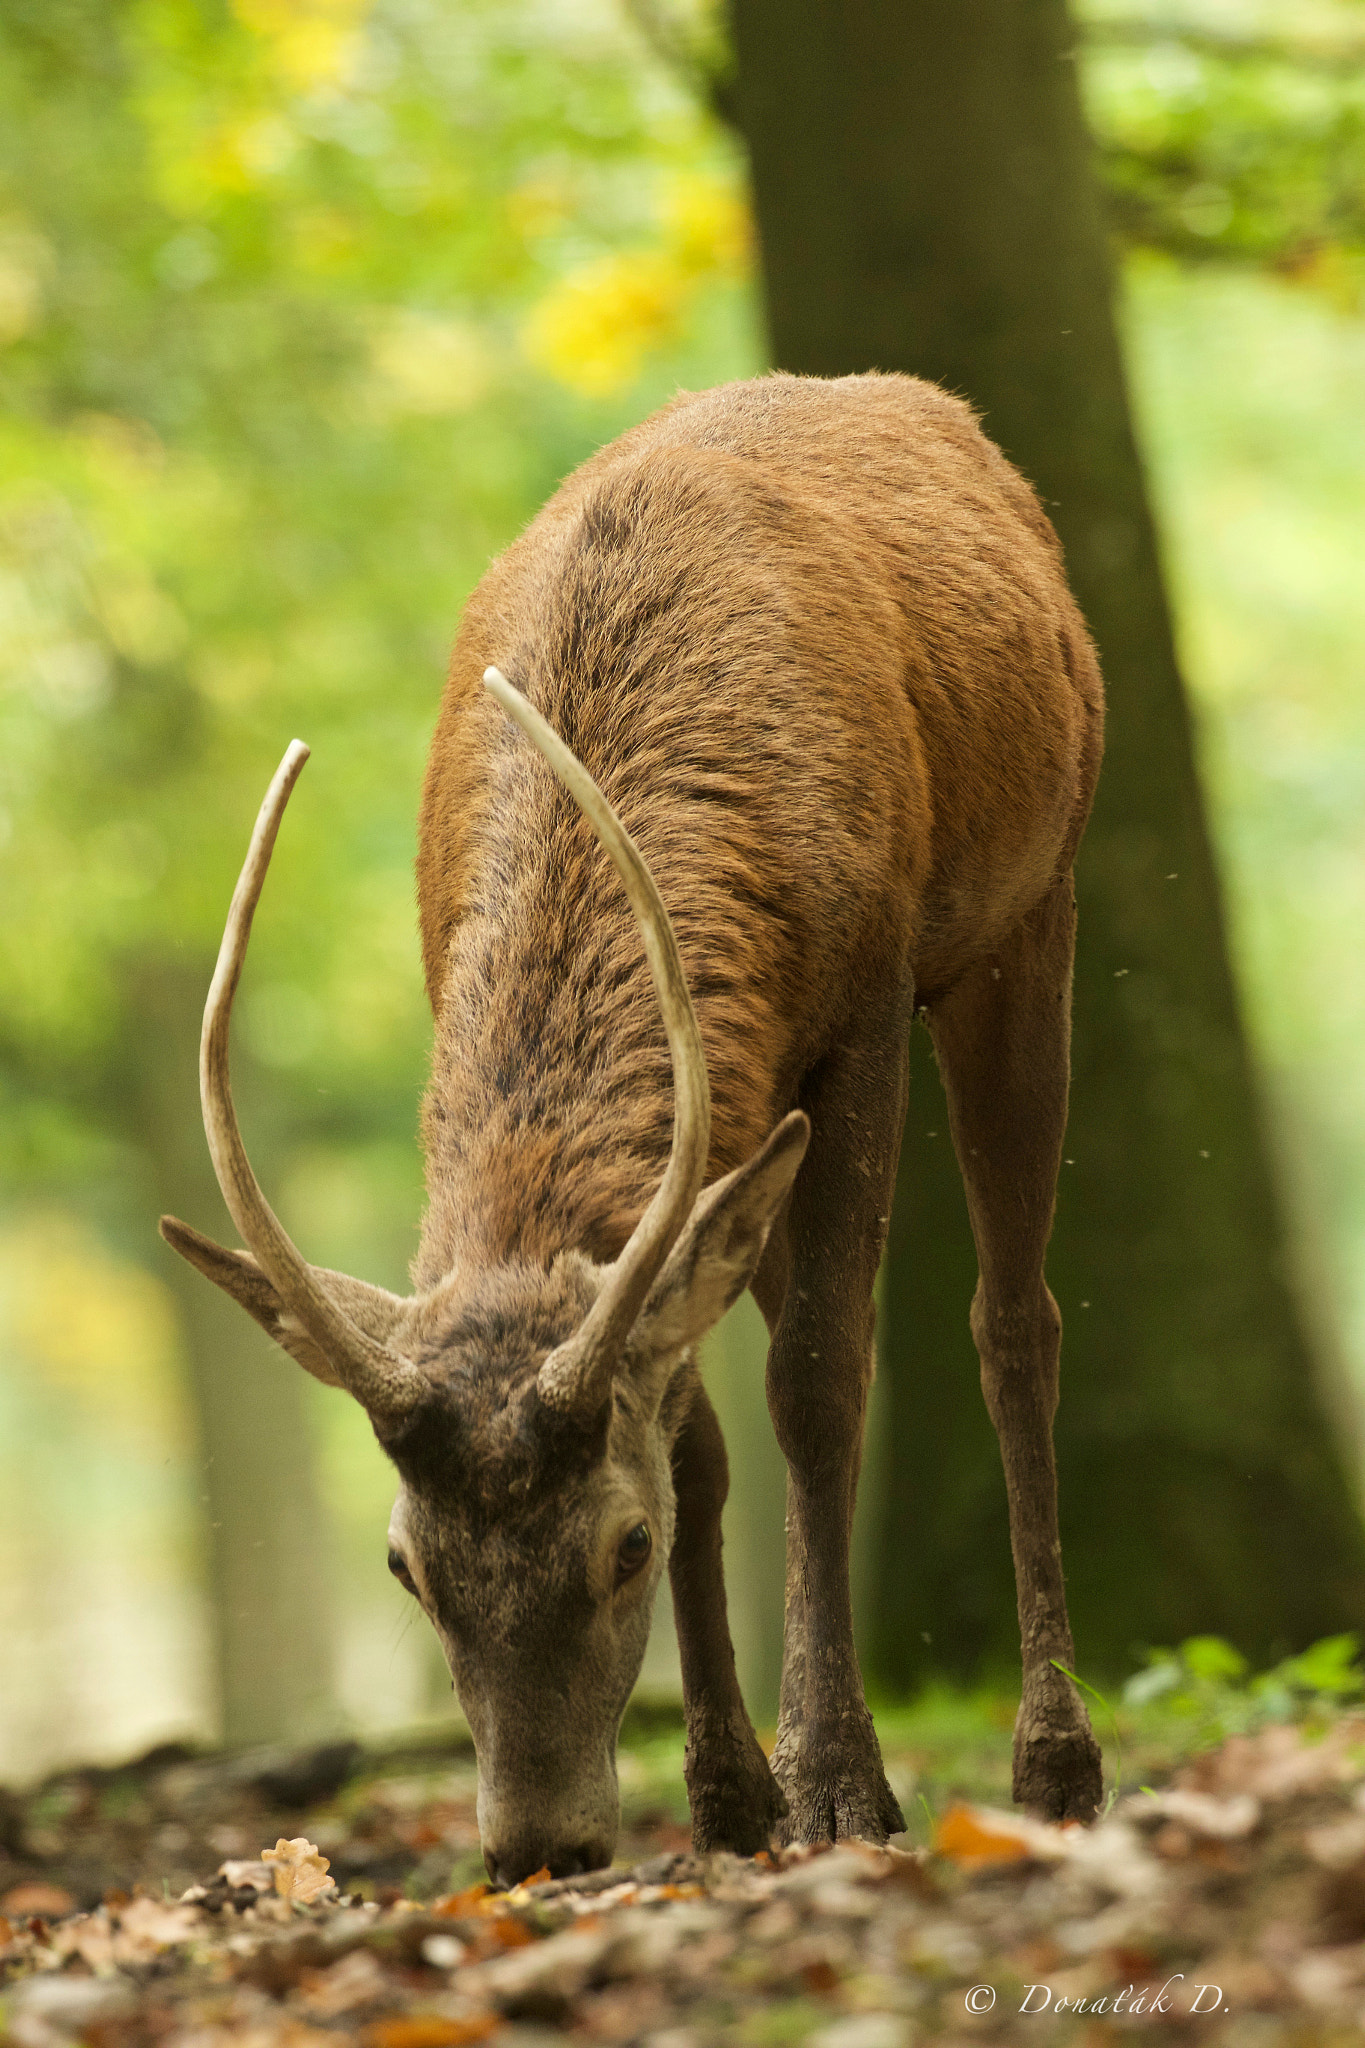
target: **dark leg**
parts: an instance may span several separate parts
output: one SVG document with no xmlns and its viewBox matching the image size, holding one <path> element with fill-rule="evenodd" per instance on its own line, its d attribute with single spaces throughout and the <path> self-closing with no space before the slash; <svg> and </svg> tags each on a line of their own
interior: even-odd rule
<svg viewBox="0 0 1365 2048">
<path fill-rule="evenodd" d="M 1007 1488 L 1022 1645 L 1023 1688 L 1014 1744 L 1014 1798 L 1049 1819 L 1090 1819 L 1101 1791 L 1101 1757 L 1076 1688 L 1056 1667 L 1075 1668 L 1063 1588 L 1052 1428 L 1057 1398 L 1061 1317 L 1043 1278 L 1044 1254 L 1051 1228 L 1067 1108 L 1074 897 L 1068 874 L 998 953 L 934 1006 L 929 1022 L 947 1095 L 953 1140 L 961 1167 L 981 1271 L 970 1317 L 986 1403 L 999 1438 Z"/>
<path fill-rule="evenodd" d="M 740 1692 L 728 1624 L 722 1561 L 721 1512 L 728 1493 L 728 1464 L 722 1433 L 710 1399 L 697 1378 L 688 1414 L 673 1448 L 677 1519 L 669 1567 L 682 1671 L 687 1732 L 685 1764 L 694 1846 L 699 1851 L 723 1849 L 747 1855 L 767 1847 L 786 1804 L 756 1737 Z"/>
<path fill-rule="evenodd" d="M 786 1231 L 756 1278 L 754 1291 L 773 1331 L 766 1383 L 776 1433 L 788 1465 L 787 1588 L 781 1710 L 772 1766 L 789 1802 L 788 1839 L 809 1841 L 856 1835 L 879 1841 L 905 1824 L 884 1775 L 854 1648 L 849 1573 L 850 1537 L 867 1397 L 873 1371 L 874 1283 L 885 1239 L 904 1111 L 908 1002 L 887 1019 L 885 1030 L 837 1052 L 813 1075 L 803 1101 L 814 1123 L 811 1145 L 791 1199 Z"/>
</svg>

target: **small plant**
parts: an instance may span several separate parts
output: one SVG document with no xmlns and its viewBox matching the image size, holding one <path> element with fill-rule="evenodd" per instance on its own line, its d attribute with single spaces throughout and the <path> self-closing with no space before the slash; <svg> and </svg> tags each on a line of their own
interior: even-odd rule
<svg viewBox="0 0 1365 2048">
<path fill-rule="evenodd" d="M 1123 1767 L 1122 1758 L 1122 1747 L 1118 1719 L 1108 1700 L 1096 1688 L 1058 1660 L 1051 1659 L 1052 1664 L 1098 1702 L 1108 1716 L 1113 1728 L 1116 1756 L 1114 1781 L 1101 1811 L 1106 1815 L 1111 1810 L 1121 1791 Z"/>
<path fill-rule="evenodd" d="M 1360 1638 L 1350 1632 L 1321 1640 L 1259 1674 L 1253 1674 L 1247 1658 L 1223 1638 L 1211 1635 L 1191 1637 L 1175 1649 L 1163 1648 L 1150 1651 L 1146 1665 L 1129 1679 L 1123 1690 L 1123 1703 L 1146 1719 L 1172 1717 L 1193 1725 L 1188 1732 L 1200 1746 L 1271 1723 L 1315 1718 L 1365 1695 L 1365 1673 L 1360 1664 Z"/>
</svg>

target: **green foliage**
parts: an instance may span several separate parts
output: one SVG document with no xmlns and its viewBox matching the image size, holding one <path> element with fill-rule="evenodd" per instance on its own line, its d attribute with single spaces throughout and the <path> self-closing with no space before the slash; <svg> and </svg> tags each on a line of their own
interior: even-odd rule
<svg viewBox="0 0 1365 2048">
<path fill-rule="evenodd" d="M 1365 31 L 1353 0 L 1270 0 L 1217 11 L 1175 0 L 1136 12 L 1128 0 L 1079 0 L 1077 56 L 1112 224 L 1128 247 L 1163 250 L 1191 264 L 1218 261 L 1266 266 L 1324 289 L 1344 304 L 1356 305 L 1365 286 Z M 735 119 L 733 63 L 713 9 L 630 0 L 631 12 L 671 69 L 726 119 Z"/>
<path fill-rule="evenodd" d="M 215 1228 L 194 1084 L 193 1038 L 230 892 L 265 783 L 295 733 L 314 748 L 277 851 L 234 1021 L 234 1071 L 248 1139 L 281 1212 L 309 1256 L 401 1287 L 422 1204 L 415 1128 L 429 1033 L 413 908 L 414 817 L 448 648 L 465 594 L 568 470 L 673 390 L 758 368 L 743 285 L 748 259 L 739 157 L 609 6 L 547 10 L 522 0 L 19 0 L 0 13 L 0 1406 L 13 1427 L 0 1451 L 0 1539 L 7 1634 L 35 1644 L 33 1696 L 62 1692 L 52 1615 L 72 1600 L 102 1601 L 120 1677 L 103 1671 L 80 1728 L 0 1708 L 0 1754 L 22 1771 L 63 1745 L 129 1745 L 183 1711 L 83 1567 L 91 1524 L 47 1478 L 56 1469 L 84 1494 L 107 1469 L 139 1505 L 99 1519 L 97 1549 L 127 1568 L 130 1612 L 165 1611 L 152 1557 L 176 1557 L 177 1599 L 194 1568 L 181 1553 L 204 1486 L 161 1487 L 163 1461 L 217 1454 L 166 1429 L 146 1475 L 106 1446 L 101 1389 L 125 1388 L 141 1303 L 111 1318 L 103 1265 L 61 1288 L 68 1240 L 168 1273 L 154 1218 L 173 1206 Z M 370 1600 L 389 1481 L 362 1415 L 319 1395 L 320 1471 L 340 1529 L 331 1569 Z M 221 1547 L 264 1537 L 218 1520 Z M 60 1559 L 63 1601 L 45 1592 Z"/>
<path fill-rule="evenodd" d="M 204 974 L 263 783 L 293 731 L 309 737 L 316 760 L 289 816 L 243 995 L 242 1036 L 291 1108 L 296 1136 L 409 1137 L 426 1029 L 414 947 L 410 871 L 417 791 L 444 658 L 461 600 L 486 563 L 587 448 L 662 397 L 701 340 L 712 375 L 750 366 L 728 310 L 745 253 L 734 156 L 611 18 L 544 17 L 521 5 L 404 6 L 395 0 L 71 1 L 60 9 L 10 8 L 0 29 L 0 874 L 0 1033 L 12 1079 L 0 1105 L 5 1172 L 22 1180 L 80 1180 L 102 1131 L 135 1140 L 127 1066 L 148 1051 L 137 992 L 152 963 L 169 959 Z M 573 318 L 575 278 L 613 266 L 595 328 Z M 542 364 L 522 343 L 540 313 Z"/>
<path fill-rule="evenodd" d="M 1140 20 L 1101 8 L 1090 15 L 1083 66 L 1088 108 L 1115 227 L 1131 244 L 1164 249 L 1188 261 L 1220 260 L 1266 264 L 1320 285 L 1348 303 L 1357 302 L 1365 276 L 1365 54 L 1358 15 L 1337 8 L 1330 23 L 1286 16 L 1285 36 L 1212 32 L 1194 16 L 1178 9 Z"/>
<path fill-rule="evenodd" d="M 1365 1673 L 1360 1664 L 1361 1639 L 1350 1632 L 1325 1639 L 1255 1675 L 1244 1655 L 1216 1635 L 1190 1638 L 1177 1648 L 1150 1651 L 1146 1665 L 1124 1686 L 1123 1701 L 1138 1728 L 1149 1737 L 1174 1723 L 1185 1726 L 1188 1741 L 1196 1748 L 1207 1747 L 1233 1733 L 1244 1733 L 1271 1722 L 1322 1718 L 1344 1703 L 1365 1697 Z"/>
</svg>

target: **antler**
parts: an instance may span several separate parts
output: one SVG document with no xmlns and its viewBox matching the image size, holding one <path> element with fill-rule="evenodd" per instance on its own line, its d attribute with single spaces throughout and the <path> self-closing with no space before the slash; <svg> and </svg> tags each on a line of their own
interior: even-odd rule
<svg viewBox="0 0 1365 2048">
<path fill-rule="evenodd" d="M 692 1210 L 703 1181 L 710 1137 L 710 1097 L 704 1050 L 674 931 L 655 883 L 637 847 L 585 767 L 523 695 L 495 667 L 487 668 L 483 678 L 486 688 L 541 753 L 590 822 L 622 880 L 640 929 L 667 1035 L 674 1078 L 673 1146 L 662 1182 L 577 1332 L 547 1357 L 536 1382 L 542 1399 L 559 1408 L 601 1402 L 648 1291 Z"/>
<path fill-rule="evenodd" d="M 216 1176 L 228 1208 L 246 1244 L 287 1309 L 326 1356 L 338 1378 L 374 1418 L 392 1424 L 401 1420 L 427 1392 L 426 1378 L 415 1364 L 364 1332 L 328 1293 L 317 1272 L 303 1259 L 266 1200 L 252 1171 L 238 1125 L 230 1086 L 228 1044 L 231 1009 L 247 949 L 254 912 L 261 893 L 284 809 L 310 750 L 297 739 L 289 747 L 263 801 L 229 911 L 205 1011 L 201 1041 L 200 1078 L 203 1119 Z"/>
</svg>

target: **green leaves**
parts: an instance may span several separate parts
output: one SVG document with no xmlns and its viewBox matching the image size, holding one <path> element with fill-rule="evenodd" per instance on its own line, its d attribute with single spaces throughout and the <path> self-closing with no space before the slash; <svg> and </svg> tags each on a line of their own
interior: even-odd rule
<svg viewBox="0 0 1365 2048">
<path fill-rule="evenodd" d="M 253 949 L 242 1023 L 293 1095 L 300 1127 L 382 1117 L 393 1140 L 409 1141 L 426 1029 L 412 913 L 411 858 L 421 769 L 461 600 L 485 567 L 588 448 L 667 395 L 746 258 L 738 157 L 629 33 L 501 0 L 415 7 L 392 0 L 71 0 L 55 26 L 44 9 L 9 9 L 0 28 L 0 753 L 0 1037 L 20 1078 L 10 1114 L 53 1086 L 81 1100 L 92 1143 L 126 1092 L 123 1051 L 149 1056 L 125 994 L 146 961 L 190 955 L 208 968 L 246 833 L 281 747 L 298 732 L 315 748 L 307 787 L 292 811 Z M 521 346 L 531 312 L 604 264 L 658 286 L 580 346 L 561 332 L 544 369 Z M 723 331 L 693 383 L 752 367 Z M 31 1134 L 28 1171 L 41 1171 L 42 1138 Z"/>
<path fill-rule="evenodd" d="M 1149 1652 L 1147 1665 L 1128 1680 L 1123 1690 L 1124 1706 L 1148 1716 L 1171 1716 L 1196 1726 L 1200 1744 L 1275 1721 L 1287 1721 L 1320 1715 L 1337 1703 L 1365 1696 L 1365 1673 L 1358 1662 L 1362 1643 L 1356 1634 L 1347 1633 L 1325 1638 L 1255 1676 L 1246 1658 L 1232 1645 L 1216 1635 L 1189 1638 L 1176 1650 L 1162 1649 Z"/>
<path fill-rule="evenodd" d="M 1237 261 L 1265 265 L 1323 288 L 1345 305 L 1358 304 L 1365 281 L 1365 69 L 1359 29 L 1349 19 L 1337 33 L 1313 33 L 1314 24 L 1286 20 L 1292 32 L 1282 37 L 1207 33 L 1193 19 L 1112 17 L 1102 10 L 1089 19 L 1082 63 L 1087 103 L 1115 227 L 1128 243 L 1165 250 L 1188 262 Z"/>
</svg>

